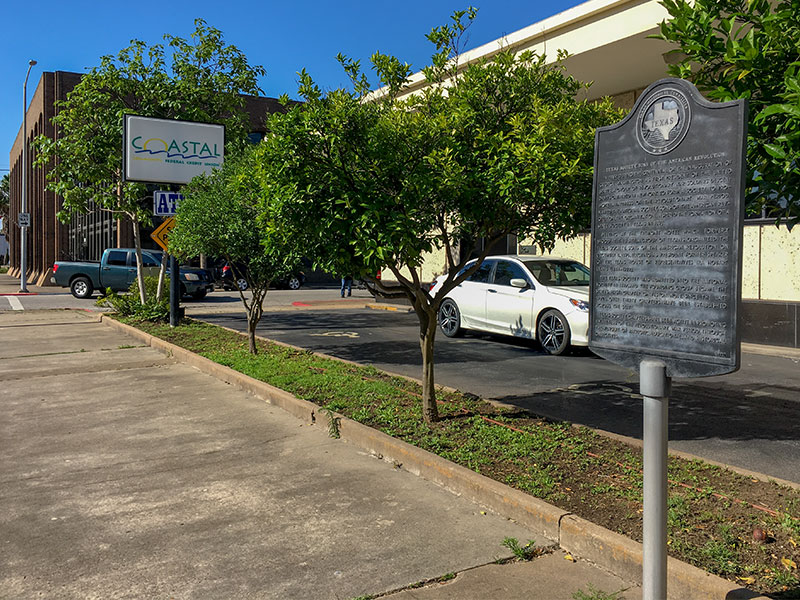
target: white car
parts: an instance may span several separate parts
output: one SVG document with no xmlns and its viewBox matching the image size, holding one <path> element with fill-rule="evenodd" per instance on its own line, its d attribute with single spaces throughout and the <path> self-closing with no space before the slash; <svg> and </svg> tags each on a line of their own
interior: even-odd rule
<svg viewBox="0 0 800 600">
<path fill-rule="evenodd" d="M 562 354 L 571 346 L 588 346 L 589 268 L 571 259 L 511 256 L 488 256 L 474 274 L 448 293 L 440 307 L 439 322 L 442 332 L 449 337 L 457 336 L 464 330 L 474 330 L 538 340 L 545 351 L 554 355 Z M 442 276 L 433 283 L 430 294 L 436 295 L 441 288 Z M 473 265 L 473 260 L 464 269 Z"/>
</svg>

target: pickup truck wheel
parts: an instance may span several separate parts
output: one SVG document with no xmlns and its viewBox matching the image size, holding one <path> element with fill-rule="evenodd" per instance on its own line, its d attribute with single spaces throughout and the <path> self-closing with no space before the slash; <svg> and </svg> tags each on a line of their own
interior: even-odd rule
<svg viewBox="0 0 800 600">
<path fill-rule="evenodd" d="M 81 276 L 74 278 L 70 285 L 70 290 L 73 296 L 80 299 L 86 299 L 91 297 L 94 290 L 91 281 L 86 277 Z"/>
</svg>

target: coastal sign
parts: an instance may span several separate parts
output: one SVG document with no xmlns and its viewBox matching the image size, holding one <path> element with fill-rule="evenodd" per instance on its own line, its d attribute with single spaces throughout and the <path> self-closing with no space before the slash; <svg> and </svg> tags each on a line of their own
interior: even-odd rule
<svg viewBox="0 0 800 600">
<path fill-rule="evenodd" d="M 224 149 L 225 127 L 220 125 L 144 117 L 135 115 L 125 115 L 124 120 L 123 176 L 125 181 L 183 184 L 187 183 L 194 177 L 221 166 L 224 159 Z"/>
<path fill-rule="evenodd" d="M 653 359 L 665 362 L 668 377 L 695 377 L 725 374 L 738 369 L 740 358 L 738 323 L 741 295 L 743 200 L 747 106 L 744 100 L 715 104 L 704 99 L 690 82 L 667 77 L 651 85 L 639 98 L 634 108 L 622 122 L 598 129 L 596 136 L 593 202 L 589 346 L 596 354 L 636 370 L 642 360 Z"/>
</svg>

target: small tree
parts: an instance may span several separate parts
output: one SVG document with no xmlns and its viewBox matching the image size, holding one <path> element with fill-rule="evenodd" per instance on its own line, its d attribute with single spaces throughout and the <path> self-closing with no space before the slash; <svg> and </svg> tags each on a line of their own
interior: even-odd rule
<svg viewBox="0 0 800 600">
<path fill-rule="evenodd" d="M 800 219 L 800 69 L 800 4 L 795 0 L 692 0 L 664 0 L 662 4 L 670 14 L 670 18 L 661 23 L 660 38 L 679 45 L 683 60 L 670 67 L 670 74 L 692 80 L 709 98 L 720 101 L 748 97 L 750 114 L 747 151 L 748 173 L 748 208 L 751 214 L 760 214 L 763 209 L 778 222 L 784 220 L 789 228 Z"/>
<path fill-rule="evenodd" d="M 184 188 L 185 198 L 179 206 L 176 225 L 169 239 L 169 251 L 186 256 L 206 255 L 225 258 L 234 270 L 236 278 L 243 277 L 248 283 L 249 297 L 236 286 L 247 315 L 250 353 L 256 354 L 255 331 L 263 313 L 263 302 L 271 283 L 289 274 L 299 262 L 299 255 L 290 232 L 275 223 L 272 197 L 264 194 L 270 187 L 264 184 L 265 172 L 255 160 L 255 148 L 249 148 L 236 158 L 226 160 L 222 167 L 210 175 L 196 178 Z"/>
<path fill-rule="evenodd" d="M 48 168 L 48 189 L 63 197 L 63 205 L 58 217 L 65 221 L 73 213 L 85 213 L 95 207 L 129 219 L 132 223 L 137 259 L 137 274 L 141 302 L 145 302 L 141 254 L 140 224 L 150 222 L 151 212 L 142 202 L 147 192 L 143 184 L 122 182 L 123 118 L 124 114 L 226 124 L 228 155 L 240 148 L 247 132 L 247 117 L 243 110 L 244 99 L 240 94 L 258 94 L 257 78 L 265 73 L 261 66 L 251 67 L 242 52 L 234 46 L 225 44 L 220 31 L 197 19 L 190 41 L 166 34 L 167 48 L 160 44 L 150 46 L 137 39 L 115 56 L 102 56 L 100 65 L 87 72 L 59 108 L 53 120 L 61 135 L 54 140 L 41 136 L 36 142 L 38 152 L 37 165 Z"/>
<path fill-rule="evenodd" d="M 541 247 L 551 247 L 557 238 L 572 235 L 590 223 L 594 127 L 616 121 L 621 116 L 606 103 L 577 102 L 574 97 L 583 86 L 565 73 L 559 61 L 549 65 L 544 58 L 528 51 L 516 56 L 510 50 L 459 71 L 457 61 L 459 41 L 476 11 L 455 12 L 451 25 L 435 29 L 428 37 L 437 47 L 432 66 L 424 71 L 430 85 L 420 94 L 400 99 L 411 68 L 393 57 L 377 54 L 370 59 L 384 89 L 370 95 L 369 85 L 357 62 L 340 56 L 340 61 L 351 78 L 354 91 L 336 90 L 324 95 L 305 71 L 299 74 L 304 107 L 271 118 L 271 134 L 262 146 L 262 161 L 276 166 L 284 183 L 285 213 L 306 241 L 318 263 L 334 273 L 359 275 L 383 295 L 401 295 L 410 301 L 419 320 L 419 337 L 423 366 L 423 416 L 428 423 L 438 420 L 434 383 L 434 347 L 438 311 L 444 296 L 476 270 L 494 242 L 510 233 L 534 236 Z M 444 250 L 448 274 L 437 296 L 431 296 L 421 273 L 423 263 L 433 250 Z M 475 265 L 465 271 L 467 255 L 458 251 L 459 246 L 471 246 L 482 237 L 486 241 Z M 400 288 L 393 291 L 374 277 L 379 268 L 392 272 Z"/>
</svg>

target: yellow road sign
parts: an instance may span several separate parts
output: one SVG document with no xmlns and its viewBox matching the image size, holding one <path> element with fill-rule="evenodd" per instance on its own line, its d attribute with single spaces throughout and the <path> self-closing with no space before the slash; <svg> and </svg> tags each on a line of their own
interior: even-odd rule
<svg viewBox="0 0 800 600">
<path fill-rule="evenodd" d="M 169 234 L 176 224 L 175 218 L 169 217 L 164 220 L 162 224 L 151 233 L 151 238 L 160 245 L 164 251 L 168 251 L 168 242 Z"/>
</svg>

